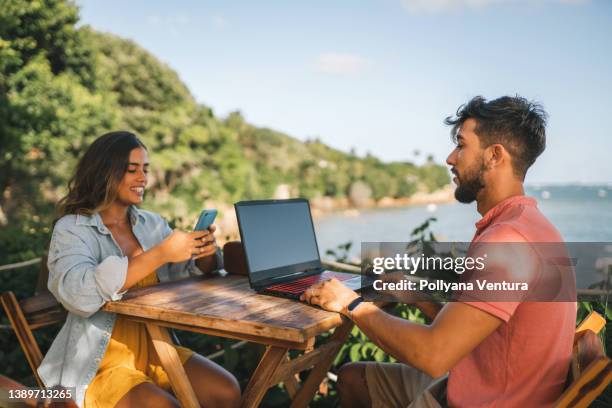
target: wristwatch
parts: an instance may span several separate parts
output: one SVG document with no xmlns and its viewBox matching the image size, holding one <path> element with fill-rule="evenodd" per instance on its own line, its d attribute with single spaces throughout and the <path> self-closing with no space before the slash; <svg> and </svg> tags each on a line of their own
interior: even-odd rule
<svg viewBox="0 0 612 408">
<path fill-rule="evenodd" d="M 359 296 L 350 303 L 349 304 L 347 307 L 348 316 L 352 321 L 352 314 L 355 309 L 364 301 L 364 298 L 361 296 Z"/>
</svg>

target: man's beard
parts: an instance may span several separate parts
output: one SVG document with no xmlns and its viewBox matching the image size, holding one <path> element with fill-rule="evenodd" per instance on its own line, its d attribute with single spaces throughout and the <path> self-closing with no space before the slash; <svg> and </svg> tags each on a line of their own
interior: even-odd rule
<svg viewBox="0 0 612 408">
<path fill-rule="evenodd" d="M 475 201 L 479 192 L 484 186 L 482 179 L 482 175 L 484 168 L 482 159 L 473 169 L 462 176 L 460 181 L 457 174 L 457 178 L 459 182 L 454 194 L 458 202 L 465 203 L 471 203 Z"/>
</svg>

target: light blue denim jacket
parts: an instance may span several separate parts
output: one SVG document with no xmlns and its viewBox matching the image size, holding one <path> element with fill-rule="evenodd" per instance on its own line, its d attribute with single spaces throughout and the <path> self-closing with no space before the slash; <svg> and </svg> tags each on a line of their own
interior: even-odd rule
<svg viewBox="0 0 612 408">
<path fill-rule="evenodd" d="M 83 406 L 85 391 L 97 372 L 113 331 L 116 315 L 99 309 L 108 301 L 121 299 L 125 292 L 120 292 L 127 275 L 128 261 L 98 213 L 92 216 L 78 215 L 65 215 L 55 224 L 49 249 L 48 260 L 49 273 L 48 288 L 69 313 L 65 322 L 38 369 L 38 373 L 48 388 L 58 384 L 67 387 L 76 387 L 76 401 L 79 406 Z M 133 233 L 144 251 L 148 250 L 160 242 L 172 232 L 167 222 L 159 215 L 131 206 L 129 212 Z M 161 282 L 203 274 L 191 260 L 186 262 L 165 264 L 155 272 Z M 221 253 L 217 252 L 218 267 L 221 267 Z"/>
</svg>

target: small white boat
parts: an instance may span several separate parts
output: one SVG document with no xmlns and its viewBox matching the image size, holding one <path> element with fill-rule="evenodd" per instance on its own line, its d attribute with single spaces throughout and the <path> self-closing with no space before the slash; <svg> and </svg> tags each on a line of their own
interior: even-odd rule
<svg viewBox="0 0 612 408">
<path fill-rule="evenodd" d="M 549 199 L 551 196 L 550 192 L 546 190 L 542 191 L 541 195 L 542 199 Z"/>
</svg>

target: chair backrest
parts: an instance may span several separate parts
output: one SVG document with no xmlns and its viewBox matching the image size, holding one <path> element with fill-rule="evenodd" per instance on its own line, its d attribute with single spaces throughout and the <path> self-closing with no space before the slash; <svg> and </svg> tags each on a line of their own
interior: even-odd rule
<svg viewBox="0 0 612 408">
<path fill-rule="evenodd" d="M 7 316 L 19 342 L 37 382 L 40 387 L 45 387 L 38 375 L 37 370 L 41 363 L 43 358 L 42 354 L 33 334 L 34 330 L 63 322 L 66 316 L 66 312 L 50 292 L 40 288 L 41 291 L 35 296 L 18 301 L 15 295 L 12 291 L 8 291 L 0 295 L 0 300 Z M 43 266 L 40 273 L 48 276 L 48 271 L 46 271 L 46 262 L 43 262 Z"/>
<path fill-rule="evenodd" d="M 598 334 L 606 323 L 605 319 L 594 310 L 577 326 L 574 342 L 571 367 L 568 376 L 568 387 L 555 404 L 555 408 L 570 407 L 588 407 L 591 402 L 606 389 L 612 380 L 612 362 L 604 353 L 602 342 Z"/>
<path fill-rule="evenodd" d="M 248 276 L 248 271 L 244 249 L 242 243 L 239 241 L 229 241 L 223 246 L 223 250 L 224 268 L 229 274 L 234 274 Z"/>
<path fill-rule="evenodd" d="M 43 293 L 48 292 L 47 283 L 48 285 L 49 271 L 47 263 L 48 259 L 47 254 L 43 254 L 41 258 L 41 265 L 37 280 L 35 290 L 35 294 Z"/>
</svg>

